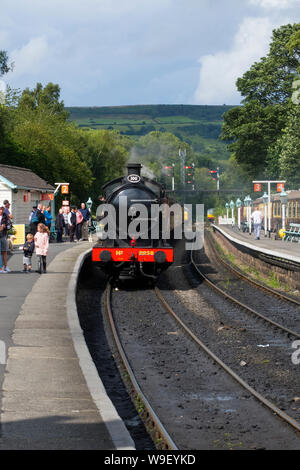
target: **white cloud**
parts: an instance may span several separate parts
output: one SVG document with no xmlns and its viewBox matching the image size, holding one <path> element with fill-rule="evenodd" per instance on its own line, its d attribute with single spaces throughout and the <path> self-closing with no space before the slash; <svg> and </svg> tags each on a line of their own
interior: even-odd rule
<svg viewBox="0 0 300 470">
<path fill-rule="evenodd" d="M 300 0 L 249 0 L 249 4 L 252 5 L 258 6 L 262 8 L 268 9 L 273 8 L 284 9 L 293 7 L 293 5 L 297 3 L 299 4 Z"/>
<path fill-rule="evenodd" d="M 199 61 L 201 65 L 200 78 L 195 95 L 195 103 L 200 104 L 239 104 L 241 96 L 236 90 L 235 84 L 238 77 L 242 76 L 249 67 L 267 53 L 272 31 L 274 26 L 268 18 L 246 18 L 242 22 L 236 35 L 231 50 L 218 52 L 212 55 L 208 55 L 201 57 Z"/>
<path fill-rule="evenodd" d="M 43 36 L 33 38 L 26 44 L 19 49 L 15 49 L 10 55 L 11 59 L 15 63 L 15 67 L 13 73 L 14 78 L 22 75 L 35 73 L 43 68 L 43 60 L 47 56 L 48 50 L 48 46 L 46 38 Z"/>
</svg>

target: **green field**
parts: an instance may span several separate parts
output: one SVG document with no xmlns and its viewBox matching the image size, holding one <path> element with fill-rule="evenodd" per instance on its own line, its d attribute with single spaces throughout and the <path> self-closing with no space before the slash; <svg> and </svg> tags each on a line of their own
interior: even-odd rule
<svg viewBox="0 0 300 470">
<path fill-rule="evenodd" d="M 72 107 L 66 108 L 70 114 L 70 120 L 74 121 L 80 128 L 107 129 L 117 129 L 122 134 L 128 135 L 135 139 L 147 134 L 152 131 L 170 132 L 191 145 L 195 151 L 215 159 L 227 159 L 228 155 L 225 144 L 219 141 L 219 137 L 221 130 L 223 114 L 231 108 L 231 106 L 163 105 L 138 105 L 136 106 L 94 107 Z"/>
</svg>

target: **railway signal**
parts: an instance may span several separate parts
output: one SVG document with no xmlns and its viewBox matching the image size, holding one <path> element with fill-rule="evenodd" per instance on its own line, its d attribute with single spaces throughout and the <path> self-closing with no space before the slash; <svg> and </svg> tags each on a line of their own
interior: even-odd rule
<svg viewBox="0 0 300 470">
<path fill-rule="evenodd" d="M 164 168 L 167 170 L 171 170 L 171 172 L 167 174 L 167 176 L 171 176 L 172 178 L 172 191 L 176 190 L 175 189 L 175 165 L 173 162 L 171 166 L 165 166 Z"/>
<path fill-rule="evenodd" d="M 193 162 L 191 165 L 183 167 L 187 170 L 191 170 L 187 173 L 188 178 L 187 179 L 187 184 L 192 184 L 192 189 L 194 192 L 195 188 L 195 178 L 194 180 L 195 165 Z"/>
<path fill-rule="evenodd" d="M 219 183 L 220 171 L 218 166 L 216 170 L 209 170 L 209 173 L 212 178 L 217 181 L 217 189 L 219 192 Z"/>
</svg>

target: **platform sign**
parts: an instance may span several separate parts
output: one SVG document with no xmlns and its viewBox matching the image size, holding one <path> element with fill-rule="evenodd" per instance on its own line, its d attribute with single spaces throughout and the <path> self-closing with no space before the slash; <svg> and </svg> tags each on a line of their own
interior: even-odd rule
<svg viewBox="0 0 300 470">
<path fill-rule="evenodd" d="M 13 228 L 15 232 L 13 242 L 14 245 L 23 245 L 25 242 L 25 224 L 15 224 L 14 223 Z"/>
<path fill-rule="evenodd" d="M 53 193 L 48 193 L 50 194 L 44 193 L 41 196 L 41 200 L 45 201 L 46 200 L 50 200 L 52 201 L 54 197 Z"/>
<path fill-rule="evenodd" d="M 282 192 L 284 189 L 284 183 L 278 183 L 277 186 L 277 192 Z"/>
<path fill-rule="evenodd" d="M 255 184 L 254 185 L 254 192 L 261 192 L 261 184 L 257 183 Z"/>
<path fill-rule="evenodd" d="M 65 184 L 62 184 L 61 187 L 61 194 L 69 194 L 69 185 Z"/>
</svg>

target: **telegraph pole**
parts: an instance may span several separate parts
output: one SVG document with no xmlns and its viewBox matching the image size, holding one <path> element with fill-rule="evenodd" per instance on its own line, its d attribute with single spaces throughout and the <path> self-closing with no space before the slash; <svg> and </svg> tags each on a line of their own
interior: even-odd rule
<svg viewBox="0 0 300 470">
<path fill-rule="evenodd" d="M 183 190 L 185 187 L 185 165 L 186 149 L 179 149 L 179 156 L 181 160 L 181 179 Z"/>
</svg>

